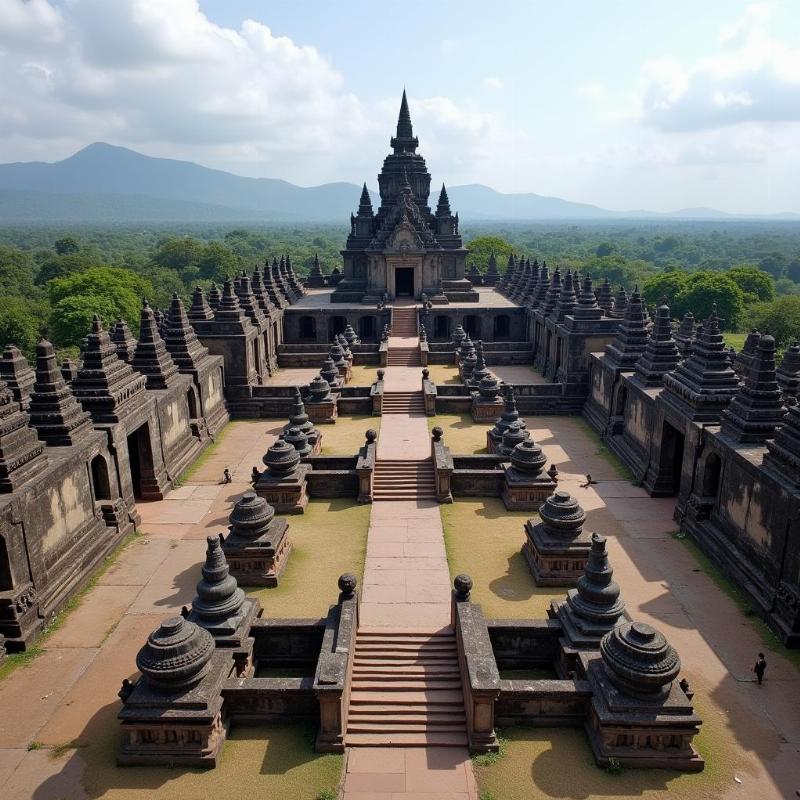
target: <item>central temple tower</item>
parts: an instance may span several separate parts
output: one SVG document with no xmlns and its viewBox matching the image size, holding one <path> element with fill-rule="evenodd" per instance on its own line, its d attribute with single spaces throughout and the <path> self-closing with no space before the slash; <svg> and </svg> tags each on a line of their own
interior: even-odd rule
<svg viewBox="0 0 800 800">
<path fill-rule="evenodd" d="M 458 230 L 458 215 L 451 212 L 446 189 L 442 186 L 435 213 L 429 205 L 431 177 L 423 157 L 417 152 L 418 140 L 414 135 L 405 90 L 402 96 L 396 134 L 389 142 L 393 152 L 386 156 L 378 180 L 381 202 L 378 212 L 374 213 L 369 193 L 364 183 L 357 213 L 351 216 L 351 230 L 342 254 L 344 262 L 343 276 L 332 295 L 331 302 L 378 302 L 385 293 L 392 299 L 405 296 L 419 299 L 424 292 L 435 303 L 445 304 L 451 301 L 477 301 L 478 296 L 465 274 L 467 253 Z"/>
</svg>

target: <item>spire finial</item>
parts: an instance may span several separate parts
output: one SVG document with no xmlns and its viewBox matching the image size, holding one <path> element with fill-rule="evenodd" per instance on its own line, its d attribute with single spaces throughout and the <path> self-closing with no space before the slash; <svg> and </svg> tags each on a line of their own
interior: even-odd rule
<svg viewBox="0 0 800 800">
<path fill-rule="evenodd" d="M 396 136 L 392 138 L 391 145 L 396 153 L 410 152 L 413 153 L 418 145 L 418 140 L 414 137 L 406 93 L 404 88 L 398 118 Z"/>
</svg>

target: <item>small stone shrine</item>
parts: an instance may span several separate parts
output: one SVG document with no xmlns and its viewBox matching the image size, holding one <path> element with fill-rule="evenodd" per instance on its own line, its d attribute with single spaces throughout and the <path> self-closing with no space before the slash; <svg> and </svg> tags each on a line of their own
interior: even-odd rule
<svg viewBox="0 0 800 800">
<path fill-rule="evenodd" d="M 289 526 L 286 519 L 275 516 L 275 509 L 262 497 L 253 492 L 246 492 L 235 505 L 229 517 L 229 534 L 223 537 L 222 548 L 230 568 L 230 572 L 242 585 L 277 586 L 288 561 L 292 546 L 288 532 Z"/>
<path fill-rule="evenodd" d="M 591 547 L 590 535 L 582 531 L 586 516 L 578 502 L 567 491 L 557 490 L 538 508 L 541 521 L 535 524 L 530 518 L 525 525 L 526 539 L 522 549 L 537 586 L 574 586 L 583 574 Z"/>
<path fill-rule="evenodd" d="M 557 482 L 550 474 L 544 473 L 546 458 L 541 447 L 530 437 L 516 444 L 511 453 L 510 462 L 501 464 L 504 478 L 501 495 L 506 508 L 510 510 L 537 510 L 556 490 Z"/>
<path fill-rule="evenodd" d="M 553 600 L 548 614 L 552 619 L 557 619 L 564 628 L 561 641 L 562 665 L 565 675 L 575 671 L 575 661 L 578 652 L 599 650 L 602 637 L 628 618 L 618 585 L 613 579 L 613 572 L 606 549 L 606 538 L 595 532 L 591 537 L 591 550 L 582 576 L 578 579 L 577 588 L 568 590 L 566 600 Z"/>
<path fill-rule="evenodd" d="M 661 633 L 645 623 L 625 622 L 605 634 L 600 644 L 601 658 L 590 660 L 586 672 L 592 691 L 590 711 L 585 727 L 598 766 L 608 766 L 614 758 L 621 766 L 678 769 L 685 771 L 701 771 L 705 764 L 691 743 L 702 721 L 694 712 L 690 699 L 676 681 L 681 665 L 678 654 Z"/>
<path fill-rule="evenodd" d="M 279 513 L 303 513 L 308 503 L 306 478 L 311 469 L 309 464 L 301 462 L 301 456 L 292 444 L 283 439 L 278 439 L 267 451 L 262 459 L 267 468 L 260 476 L 255 486 L 255 492 Z"/>
<path fill-rule="evenodd" d="M 252 654 L 252 644 L 248 648 L 246 641 L 251 624 L 260 612 L 260 602 L 256 599 L 246 597 L 229 567 L 221 536 L 208 536 L 207 541 L 206 559 L 201 571 L 203 576 L 197 585 L 197 593 L 192 602 L 191 611 L 184 614 L 188 621 L 196 624 L 208 631 L 214 638 L 217 647 L 242 649 L 247 653 Z M 246 494 L 254 498 L 253 492 Z"/>
</svg>

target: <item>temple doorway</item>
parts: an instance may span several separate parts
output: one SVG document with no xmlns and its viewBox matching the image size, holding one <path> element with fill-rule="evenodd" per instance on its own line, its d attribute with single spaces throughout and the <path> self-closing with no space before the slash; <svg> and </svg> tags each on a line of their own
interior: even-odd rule
<svg viewBox="0 0 800 800">
<path fill-rule="evenodd" d="M 669 423 L 665 421 L 663 425 L 660 454 L 660 472 L 666 495 L 676 495 L 680 488 L 685 439 L 684 435 Z"/>
<path fill-rule="evenodd" d="M 395 296 L 399 297 L 404 296 L 409 296 L 413 297 L 414 293 L 414 268 L 395 268 Z"/>
<path fill-rule="evenodd" d="M 129 461 L 134 497 L 138 500 L 142 499 L 142 481 L 143 469 L 149 475 L 153 475 L 154 471 L 148 423 L 145 423 L 127 437 Z"/>
</svg>

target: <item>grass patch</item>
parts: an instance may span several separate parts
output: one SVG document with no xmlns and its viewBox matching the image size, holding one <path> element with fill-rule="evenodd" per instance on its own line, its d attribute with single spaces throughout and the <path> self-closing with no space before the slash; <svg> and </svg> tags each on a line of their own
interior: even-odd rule
<svg viewBox="0 0 800 800">
<path fill-rule="evenodd" d="M 731 346 L 735 348 L 737 352 L 741 350 L 745 342 L 748 333 L 737 333 L 727 332 L 722 335 L 726 346 Z"/>
<path fill-rule="evenodd" d="M 52 759 L 59 759 L 67 753 L 77 749 L 85 747 L 87 745 L 79 743 L 76 739 L 71 741 L 59 743 L 50 747 L 50 755 Z"/>
<path fill-rule="evenodd" d="M 459 498 L 455 503 L 440 506 L 449 569 L 451 578 L 460 573 L 469 574 L 473 580 L 472 600 L 481 605 L 486 618 L 544 618 L 551 599 L 564 593 L 557 588 L 536 586 L 521 549 L 525 539 L 524 524 L 527 519 L 536 516 L 535 512 L 507 511 L 500 498 Z"/>
<path fill-rule="evenodd" d="M 70 598 L 60 611 L 47 621 L 37 637 L 35 646 L 29 647 L 26 651 L 9 655 L 0 666 L 0 680 L 6 678 L 18 668 L 26 666 L 47 650 L 44 646 L 48 638 L 61 628 L 69 616 L 82 602 L 85 597 L 97 584 L 100 579 L 117 560 L 129 544 L 142 535 L 135 531 L 128 534 L 104 559 L 84 586 Z M 106 633 L 105 638 L 112 633 L 116 626 L 112 626 Z"/>
<path fill-rule="evenodd" d="M 226 434 L 230 429 L 231 422 L 227 422 L 219 432 L 213 442 L 206 446 L 194 462 L 181 473 L 173 482 L 174 488 L 179 488 L 185 484 L 208 460 L 217 450 Z"/>
<path fill-rule="evenodd" d="M 149 800 L 166 800 L 206 798 L 225 800 L 250 797 L 307 800 L 319 797 L 337 797 L 342 775 L 343 756 L 338 754 L 319 754 L 314 751 L 315 726 L 293 725 L 234 726 L 227 738 L 217 767 L 211 770 L 181 767 L 137 767 L 133 769 L 115 767 L 115 757 L 119 742 L 119 726 L 112 708 L 93 729 L 90 739 L 80 741 L 86 745 L 80 752 L 80 759 L 86 763 L 82 778 L 83 788 L 91 798 L 104 797 L 116 800 L 138 800 L 146 794 Z"/>
<path fill-rule="evenodd" d="M 365 444 L 365 435 L 368 428 L 380 432 L 381 417 L 368 415 L 340 415 L 334 425 L 323 425 L 317 426 L 322 433 L 322 455 L 351 455 L 357 453 L 358 449 Z"/>
<path fill-rule="evenodd" d="M 437 384 L 460 384 L 461 380 L 458 374 L 458 369 L 453 365 L 433 364 L 426 367 L 429 371 L 429 376 L 432 381 Z"/>
<path fill-rule="evenodd" d="M 628 481 L 632 483 L 636 481 L 634 474 L 608 449 L 599 436 L 582 417 L 575 417 L 575 422 L 587 436 L 596 446 L 596 454 L 604 459 L 614 470 L 621 479 Z"/>
<path fill-rule="evenodd" d="M 495 733 L 497 737 L 499 747 L 498 751 L 485 753 L 472 756 L 472 762 L 477 767 L 482 767 L 494 765 L 505 757 L 507 750 L 507 740 L 501 729 L 496 729 Z"/>
<path fill-rule="evenodd" d="M 370 515 L 370 505 L 357 505 L 352 499 L 312 499 L 303 515 L 289 515 L 289 536 L 294 546 L 278 587 L 272 588 L 251 587 L 247 592 L 261 600 L 265 617 L 322 617 L 327 614 L 329 606 L 337 601 L 339 590 L 336 582 L 342 573 L 351 572 L 362 580 Z"/>
<path fill-rule="evenodd" d="M 453 454 L 484 454 L 488 452 L 486 446 L 486 434 L 493 426 L 495 422 L 474 422 L 470 414 L 441 414 L 426 418 L 429 432 L 436 426 L 443 428 L 443 441 Z"/>
<path fill-rule="evenodd" d="M 723 796 L 723 789 L 733 784 L 733 774 L 741 774 L 742 764 L 735 761 L 724 764 L 724 777 L 719 770 L 708 768 L 699 774 L 684 774 L 668 770 L 626 769 L 617 775 L 597 768 L 584 732 L 580 730 L 560 728 L 539 728 L 518 726 L 504 729 L 503 757 L 499 759 L 473 758 L 473 764 L 481 798 L 490 797 L 506 800 L 532 800 L 536 798 L 632 798 L 652 800 L 660 797 L 678 800 L 719 797 Z M 714 737 L 723 735 L 725 721 L 714 719 Z M 701 730 L 706 729 L 707 719 L 703 713 L 704 723 Z"/>
<path fill-rule="evenodd" d="M 377 371 L 380 367 L 377 365 L 356 365 L 351 368 L 351 381 L 346 385 L 359 387 L 370 386 L 377 380 Z"/>
<path fill-rule="evenodd" d="M 785 658 L 800 672 L 800 651 L 785 648 L 777 636 L 757 614 L 751 605 L 749 600 L 725 574 L 720 570 L 689 536 L 678 532 L 673 534 L 673 538 L 681 542 L 690 552 L 704 574 L 724 593 L 732 600 L 741 614 L 747 618 L 754 629 L 758 634 L 764 646 L 775 654 Z"/>
</svg>

